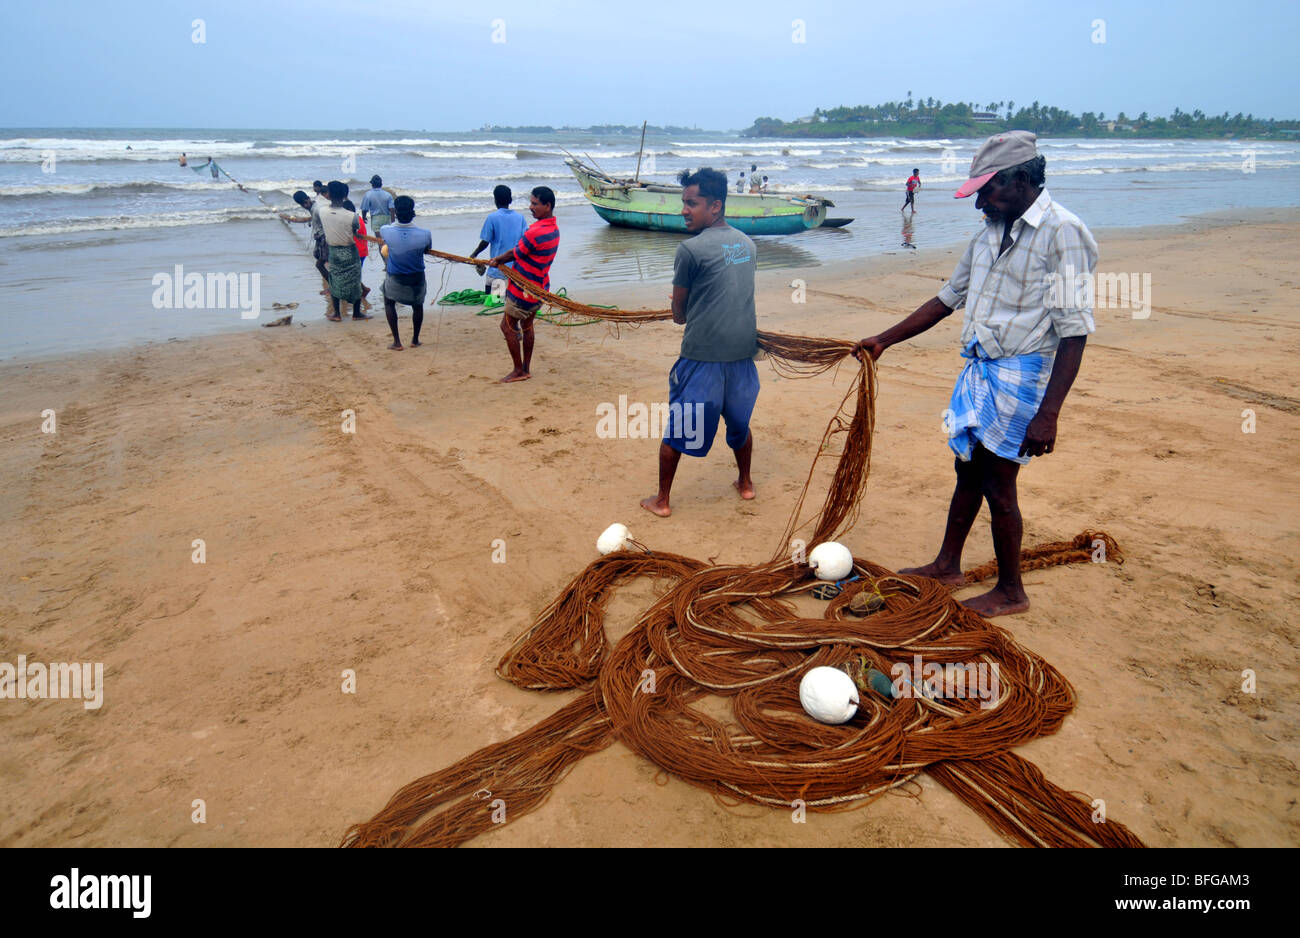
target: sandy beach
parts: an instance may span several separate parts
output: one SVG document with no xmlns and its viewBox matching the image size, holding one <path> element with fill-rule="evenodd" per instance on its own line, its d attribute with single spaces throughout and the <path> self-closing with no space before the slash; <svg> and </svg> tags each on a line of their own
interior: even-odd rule
<svg viewBox="0 0 1300 938">
<path fill-rule="evenodd" d="M 312 295 L 288 327 L 0 366 L 0 465 L 7 483 L 0 505 L 0 661 L 104 662 L 103 706 L 68 700 L 0 700 L 0 846 L 335 846 L 348 824 L 371 817 L 401 785 L 530 726 L 573 696 L 524 692 L 493 675 L 496 660 L 541 608 L 594 557 L 596 535 L 618 520 L 650 547 L 726 562 L 759 562 L 775 550 L 826 423 L 849 385 L 851 373 L 782 380 L 765 365 L 754 423 L 756 500 L 742 503 L 730 485 L 735 467 L 720 437 L 707 460 L 684 460 L 673 493 L 674 517 L 661 521 L 637 507 L 655 489 L 657 439 L 602 439 L 596 432 L 599 403 L 663 401 L 681 333 L 666 323 L 630 329 L 539 327 L 533 381 L 498 386 L 510 363 L 496 321 L 453 306 L 427 314 L 423 348 L 390 353 L 385 322 L 326 324 Z M 1086 794 L 1151 846 L 1300 846 L 1297 644 L 1300 412 L 1295 363 L 1300 352 L 1300 210 L 1263 209 L 1241 224 L 1208 217 L 1174 228 L 1098 232 L 1101 270 L 1151 273 L 1151 315 L 1103 308 L 1062 414 L 1056 451 L 1020 474 L 1026 546 L 1101 528 L 1121 544 L 1127 562 L 1056 567 L 1026 575 L 1032 609 L 998 622 L 1072 681 L 1079 705 L 1060 733 L 1018 749 L 1060 787 Z M 475 846 L 1005 846 L 993 830 L 932 780 L 856 811 L 791 821 L 788 811 L 728 807 L 616 745 L 580 762 L 544 806 L 471 843 Z M 940 420 L 958 370 L 959 316 L 881 357 L 873 463 L 861 521 L 845 541 L 856 555 L 897 569 L 933 559 L 954 479 Z M 856 339 L 884 329 L 936 293 L 960 253 L 952 247 L 758 275 L 760 328 Z M 660 285 L 569 291 L 584 302 L 665 308 L 668 279 Z M 656 588 L 645 582 L 620 591 L 610 609 L 613 637 L 629 628 Z M 986 511 L 971 533 L 966 568 L 993 557 Z M 806 280 L 806 304 L 792 302 L 791 277 Z M 44 410 L 56 412 L 57 432 L 42 433 Z M 356 671 L 356 693 L 342 692 L 346 669 Z M 195 539 L 203 539 L 206 563 L 191 562 Z"/>
</svg>

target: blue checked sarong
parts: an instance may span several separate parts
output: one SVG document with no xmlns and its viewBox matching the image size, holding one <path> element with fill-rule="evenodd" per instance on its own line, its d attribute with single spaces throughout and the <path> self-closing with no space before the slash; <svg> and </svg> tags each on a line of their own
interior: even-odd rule
<svg viewBox="0 0 1300 938">
<path fill-rule="evenodd" d="M 1030 462 L 1030 457 L 1018 455 L 1029 424 L 1040 408 L 1050 376 L 1054 355 L 1037 353 L 993 359 L 986 356 L 978 341 L 974 341 L 960 354 L 969 360 L 957 380 L 945 419 L 950 447 L 961 461 L 970 461 L 976 441 L 996 455 L 1022 465 Z"/>
</svg>

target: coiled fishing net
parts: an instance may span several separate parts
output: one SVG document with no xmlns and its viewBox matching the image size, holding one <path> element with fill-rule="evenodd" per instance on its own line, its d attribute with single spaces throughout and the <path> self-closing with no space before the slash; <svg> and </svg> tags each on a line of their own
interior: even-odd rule
<svg viewBox="0 0 1300 938">
<path fill-rule="evenodd" d="M 1113 819 L 1094 823 L 1091 803 L 1055 785 L 1011 749 L 1057 730 L 1075 705 L 1075 692 L 1061 674 L 1003 630 L 961 605 L 935 579 L 897 574 L 859 557 L 850 581 L 817 618 L 801 615 L 795 599 L 816 585 L 805 562 L 791 551 L 791 539 L 808 531 L 807 544 L 842 538 L 855 521 L 869 471 L 876 387 L 874 366 L 865 355 L 853 386 L 830 421 L 789 524 L 771 560 L 752 565 L 715 565 L 672 553 L 622 549 L 590 563 L 539 615 L 499 660 L 497 675 L 524 689 L 587 691 L 517 737 L 492 745 L 401 788 L 375 816 L 346 830 L 343 846 L 456 846 L 495 828 L 493 806 L 503 801 L 512 819 L 539 807 L 576 762 L 618 740 L 657 766 L 728 801 L 827 811 L 858 807 L 927 772 L 1012 842 L 1029 846 L 1143 846 L 1137 837 Z M 996 667 L 997 695 L 917 693 L 897 698 L 871 689 L 866 673 L 915 663 L 918 657 L 929 666 Z M 817 723 L 805 714 L 797 696 L 801 675 L 818 666 L 842 667 L 860 684 L 858 713 L 842 726 Z M 816 375 L 844 361 L 853 349 L 851 342 L 761 333 L 760 344 L 784 374 Z M 643 576 L 660 581 L 666 590 L 612 648 L 604 627 L 605 607 L 617 587 Z M 647 322 L 671 317 L 668 311 L 608 310 L 543 293 L 506 270 L 524 289 L 567 312 L 619 322 Z M 1024 552 L 1036 567 L 1087 559 L 1095 537 L 1116 557 L 1119 549 L 1105 534 L 1085 532 L 1076 539 Z M 804 501 L 823 458 L 836 462 L 818 515 L 804 520 Z M 721 721 L 695 706 L 709 694 L 730 699 L 731 720 Z M 854 597 L 867 592 L 876 599 L 862 618 L 852 614 Z"/>
</svg>

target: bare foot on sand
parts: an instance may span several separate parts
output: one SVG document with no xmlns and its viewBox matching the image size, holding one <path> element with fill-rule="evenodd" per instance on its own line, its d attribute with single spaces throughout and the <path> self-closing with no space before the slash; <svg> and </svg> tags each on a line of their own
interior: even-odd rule
<svg viewBox="0 0 1300 938">
<path fill-rule="evenodd" d="M 744 481 L 738 480 L 733 482 L 733 486 L 737 489 L 742 499 L 749 500 L 754 498 L 756 493 L 751 480 Z"/>
<path fill-rule="evenodd" d="M 660 517 L 669 517 L 671 513 L 668 500 L 656 495 L 641 500 L 640 505 L 647 510 Z"/>
<path fill-rule="evenodd" d="M 520 369 L 515 369 L 499 381 L 499 383 L 511 383 L 530 379 L 531 375 L 527 372 L 525 372 Z"/>
<path fill-rule="evenodd" d="M 940 567 L 935 561 L 919 567 L 899 569 L 900 574 L 925 576 L 935 579 L 946 586 L 955 587 L 964 585 L 966 580 L 959 569 Z"/>
<path fill-rule="evenodd" d="M 398 343 L 393 343 L 388 346 L 388 350 L 399 350 L 397 351 L 403 350 L 403 346 Z"/>
<path fill-rule="evenodd" d="M 360 315 L 353 315 L 351 318 L 355 321 L 365 320 L 369 320 L 375 318 L 371 315 L 364 314 Z"/>
<path fill-rule="evenodd" d="M 412 340 L 411 345 L 413 347 L 419 347 L 423 344 L 418 340 Z"/>
<path fill-rule="evenodd" d="M 341 322 L 342 320 L 341 316 L 331 315 L 325 316 L 329 321 L 334 322 Z"/>
<path fill-rule="evenodd" d="M 988 592 L 962 601 L 962 605 L 986 618 L 1020 613 L 1029 610 L 1029 600 L 1022 590 L 1015 594 L 1004 593 L 995 588 Z"/>
</svg>

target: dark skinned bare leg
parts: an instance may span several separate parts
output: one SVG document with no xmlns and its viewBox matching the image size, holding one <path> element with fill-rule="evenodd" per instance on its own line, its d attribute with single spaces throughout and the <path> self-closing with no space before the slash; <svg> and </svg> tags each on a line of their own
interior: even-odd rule
<svg viewBox="0 0 1300 938">
<path fill-rule="evenodd" d="M 520 331 L 515 324 L 519 321 L 513 319 L 509 314 L 503 313 L 500 328 L 505 337 L 510 354 L 515 367 L 508 375 L 501 379 L 499 383 L 510 383 L 526 380 L 531 377 L 521 355 L 521 340 Z M 531 355 L 531 341 L 527 347 Z"/>
<path fill-rule="evenodd" d="M 989 592 L 962 601 L 963 605 L 986 618 L 1023 612 L 1029 608 L 1029 601 L 1021 580 L 1020 555 L 1023 531 L 1022 517 L 1019 509 L 1016 486 L 1019 464 L 985 451 L 982 481 L 984 497 L 990 508 L 995 555 L 999 572 L 997 584 Z"/>
<path fill-rule="evenodd" d="M 422 344 L 419 340 L 424 315 L 422 306 L 417 305 L 412 307 L 413 313 L 413 338 L 411 343 L 412 347 L 418 347 Z"/>
<path fill-rule="evenodd" d="M 530 316 L 521 322 L 522 340 L 523 370 L 525 374 L 531 375 L 531 361 L 535 338 L 534 328 L 535 316 Z"/>
<path fill-rule="evenodd" d="M 738 470 L 738 478 L 733 484 L 739 493 L 742 499 L 748 500 L 754 498 L 756 493 L 750 475 L 750 469 L 753 447 L 752 431 L 747 436 L 745 443 L 739 448 L 734 451 Z"/>
<path fill-rule="evenodd" d="M 944 538 L 938 555 L 934 561 L 919 567 L 900 569 L 900 573 L 931 577 L 948 586 L 961 586 L 964 582 L 960 566 L 963 547 L 983 500 L 982 474 L 980 464 L 984 450 L 977 445 L 971 461 L 954 460 L 957 479 L 950 505 Z"/>
<path fill-rule="evenodd" d="M 400 338 L 396 306 L 395 302 L 389 299 L 385 298 L 384 302 L 385 308 L 385 315 L 393 337 L 393 342 L 388 348 L 391 350 L 403 350 Z"/>
<path fill-rule="evenodd" d="M 682 454 L 665 443 L 661 443 L 659 454 L 659 489 L 657 495 L 641 499 L 640 506 L 660 517 L 668 517 L 672 514 L 669 499 L 670 490 Z"/>
</svg>

